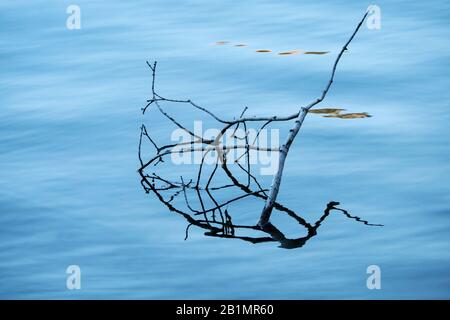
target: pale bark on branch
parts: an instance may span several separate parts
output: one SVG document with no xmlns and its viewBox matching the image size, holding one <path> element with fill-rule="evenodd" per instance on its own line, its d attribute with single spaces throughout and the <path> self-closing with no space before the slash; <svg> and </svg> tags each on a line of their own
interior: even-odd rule
<svg viewBox="0 0 450 320">
<path fill-rule="evenodd" d="M 348 50 L 348 46 L 351 42 L 367 17 L 368 13 L 367 11 L 349 39 L 339 53 L 334 63 L 330 78 L 321 96 L 299 111 L 294 127 L 290 131 L 286 141 L 280 149 L 280 153 L 278 166 L 276 174 L 275 174 L 270 188 L 269 195 L 266 201 L 259 220 L 258 225 L 262 228 L 268 224 L 280 188 L 282 176 L 287 155 L 293 142 L 301 127 L 307 114 L 310 109 L 324 100 L 334 80 L 337 66 L 344 52 Z"/>
<path fill-rule="evenodd" d="M 166 98 L 156 92 L 155 86 L 157 62 L 147 63 L 152 72 L 151 97 L 142 109 L 143 115 L 153 106 L 154 111 L 159 113 L 174 126 L 184 131 L 190 137 L 190 141 L 160 145 L 158 140 L 152 138 L 145 125 L 141 127 L 138 155 L 140 166 L 138 171 L 141 177 L 141 185 L 147 193 L 153 192 L 168 209 L 181 215 L 189 222 L 186 232 L 186 239 L 191 225 L 207 230 L 206 235 L 224 238 L 234 238 L 256 243 L 271 241 L 277 241 L 285 248 L 301 247 L 310 237 L 315 235 L 318 227 L 332 210 L 340 211 L 347 217 L 368 225 L 374 225 L 337 207 L 338 202 L 333 201 L 328 204 L 323 216 L 313 225 L 277 201 L 286 160 L 289 151 L 310 109 L 324 100 L 333 82 L 339 61 L 367 17 L 366 12 L 354 31 L 337 56 L 333 66 L 330 78 L 321 95 L 296 113 L 288 116 L 244 116 L 247 107 L 235 119 L 223 119 L 208 109 L 188 100 Z M 165 103 L 183 104 L 191 107 L 218 122 L 221 128 L 213 138 L 206 138 L 189 129 L 170 112 Z M 149 169 L 160 165 L 169 157 L 180 153 L 201 154 L 201 161 L 196 172 L 197 177 L 189 180 L 182 176 L 177 180 L 156 174 Z M 250 151 L 259 152 L 279 152 L 278 166 L 269 189 L 262 187 L 250 163 Z M 237 224 L 232 222 L 232 217 L 228 211 L 229 207 L 249 198 L 258 200 L 265 204 L 256 223 L 252 225 Z M 255 145 L 263 129 L 272 124 L 291 121 L 295 120 L 284 144 L 280 147 L 269 147 Z M 271 214 L 274 209 L 287 215 L 308 230 L 308 236 L 295 239 L 287 239 L 270 221 Z M 239 171 L 240 177 L 230 170 L 227 156 L 234 150 L 242 150 L 242 154 L 237 159 L 233 159 L 232 164 L 236 164 Z M 237 236 L 234 231 L 238 229 L 250 229 L 265 233 L 264 237 L 255 237 Z M 204 166 L 206 156 L 214 152 L 212 169 L 207 176 Z M 249 123 L 259 125 L 256 135 L 251 142 L 248 127 Z M 157 151 L 149 157 L 143 153 L 143 144 L 148 144 Z M 233 189 L 233 196 L 224 200 L 219 193 Z M 222 144 L 223 137 L 232 137 L 232 144 Z M 184 202 L 185 211 L 177 206 L 175 202 Z M 224 175 L 225 182 L 218 176 L 218 172 Z M 237 131 L 242 128 L 244 133 L 238 136 Z M 206 184 L 201 183 L 206 178 Z"/>
</svg>

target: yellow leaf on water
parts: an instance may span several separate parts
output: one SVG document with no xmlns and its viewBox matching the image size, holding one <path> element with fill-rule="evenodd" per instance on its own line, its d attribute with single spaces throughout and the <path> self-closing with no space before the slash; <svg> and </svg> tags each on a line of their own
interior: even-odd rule
<svg viewBox="0 0 450 320">
<path fill-rule="evenodd" d="M 261 50 L 256 50 L 257 53 L 269 53 L 273 51 L 266 49 L 259 49 Z"/>
<path fill-rule="evenodd" d="M 345 111 L 345 109 L 333 108 L 324 108 L 320 109 L 312 109 L 308 111 L 309 113 L 320 114 L 338 114 L 342 111 Z"/>
<path fill-rule="evenodd" d="M 331 118 L 350 119 L 354 119 L 367 118 L 372 116 L 365 112 L 362 113 L 349 113 L 343 114 L 327 115 L 323 116 L 326 117 Z"/>
<path fill-rule="evenodd" d="M 299 50 L 290 50 L 292 51 L 279 52 L 278 55 L 294 55 L 299 54 L 302 52 Z"/>
<path fill-rule="evenodd" d="M 323 55 L 329 53 L 329 51 L 307 51 L 305 52 L 304 53 L 304 54 L 315 55 Z"/>
<path fill-rule="evenodd" d="M 365 118 L 371 117 L 372 116 L 365 112 L 355 113 L 340 113 L 346 109 L 335 108 L 324 108 L 320 109 L 312 109 L 308 111 L 308 113 L 319 114 L 320 114 L 324 117 L 329 118 L 352 119 L 356 119 Z"/>
</svg>

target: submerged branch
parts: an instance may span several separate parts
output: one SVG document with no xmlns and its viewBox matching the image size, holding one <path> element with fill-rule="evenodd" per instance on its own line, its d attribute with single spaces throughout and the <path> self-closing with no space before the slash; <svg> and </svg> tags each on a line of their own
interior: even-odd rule
<svg viewBox="0 0 450 320">
<path fill-rule="evenodd" d="M 294 114 L 287 116 L 244 116 L 248 109 L 246 106 L 237 118 L 225 119 L 188 99 L 184 100 L 167 98 L 157 93 L 155 88 L 157 63 L 146 62 L 152 73 L 151 90 L 151 97 L 142 109 L 143 115 L 154 110 L 161 115 L 175 127 L 182 130 L 190 137 L 190 141 L 162 144 L 150 135 L 145 125 L 141 126 L 138 148 L 140 182 L 145 191 L 154 193 L 158 199 L 162 203 L 171 211 L 183 216 L 188 222 L 185 232 L 185 240 L 189 235 L 190 226 L 195 226 L 205 230 L 205 235 L 213 237 L 238 239 L 252 243 L 277 242 L 284 248 L 297 248 L 303 246 L 306 241 L 317 234 L 317 230 L 333 209 L 343 213 L 346 217 L 371 226 L 381 226 L 351 215 L 344 209 L 337 208 L 338 202 L 330 202 L 319 219 L 314 223 L 310 223 L 292 210 L 277 202 L 284 166 L 288 152 L 310 109 L 324 100 L 333 82 L 339 61 L 367 17 L 366 13 L 338 55 L 333 65 L 330 78 L 320 96 Z M 176 118 L 163 103 L 178 103 L 199 111 L 218 122 L 220 127 L 217 135 L 209 140 L 191 130 Z M 153 172 L 148 172 L 151 168 L 164 165 L 166 158 L 186 153 L 201 155 L 201 161 L 196 172 L 196 178 L 187 179 L 182 176 L 174 180 L 159 175 Z M 279 155 L 277 168 L 270 189 L 265 188 L 254 173 L 250 160 L 250 152 L 275 152 Z M 228 210 L 244 199 L 254 199 L 265 203 L 257 224 L 233 224 L 233 219 Z M 269 147 L 256 145 L 261 133 L 268 125 L 295 120 L 284 144 L 280 147 Z M 289 239 L 275 226 L 269 220 L 274 209 L 281 214 L 285 214 L 306 231 L 306 236 Z M 234 150 L 242 150 L 242 154 L 229 164 L 227 156 Z M 239 230 L 259 232 L 262 236 L 244 236 L 234 234 Z M 143 150 L 144 143 L 149 143 L 154 154 L 146 159 Z M 214 158 L 212 170 L 208 173 L 205 167 L 207 155 Z M 226 190 L 231 190 L 235 193 L 226 200 L 218 196 Z M 253 123 L 258 129 L 254 138 L 250 136 L 248 128 Z M 238 171 L 244 178 L 237 176 L 230 168 L 230 164 L 237 164 Z M 221 144 L 223 137 L 230 137 L 232 143 Z M 177 207 L 177 202 L 184 203 L 184 208 Z M 220 174 L 224 175 L 225 181 L 219 179 Z"/>
</svg>

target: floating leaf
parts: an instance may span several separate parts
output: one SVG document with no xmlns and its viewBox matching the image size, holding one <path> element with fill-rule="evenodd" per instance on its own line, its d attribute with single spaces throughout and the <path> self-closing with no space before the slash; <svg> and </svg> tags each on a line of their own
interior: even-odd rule
<svg viewBox="0 0 450 320">
<path fill-rule="evenodd" d="M 248 45 L 244 44 L 237 44 L 233 46 L 237 47 L 245 47 Z"/>
<path fill-rule="evenodd" d="M 304 54 L 317 55 L 323 55 L 329 53 L 329 51 L 307 51 L 305 52 L 304 53 Z"/>
<path fill-rule="evenodd" d="M 309 113 L 320 114 L 338 114 L 342 111 L 345 111 L 345 109 L 333 108 L 324 108 L 320 109 L 312 109 L 308 111 Z"/>
<path fill-rule="evenodd" d="M 323 108 L 321 109 L 312 109 L 308 111 L 310 113 L 323 115 L 323 117 L 330 118 L 350 119 L 354 119 L 365 118 L 371 117 L 372 116 L 365 112 L 359 113 L 340 113 L 346 109 L 334 108 Z"/>
<path fill-rule="evenodd" d="M 266 49 L 259 49 L 261 50 L 256 50 L 257 53 L 269 53 L 273 51 Z"/>
<path fill-rule="evenodd" d="M 229 41 L 218 41 L 214 44 L 219 45 L 224 45 L 229 43 Z"/>
<path fill-rule="evenodd" d="M 278 55 L 294 55 L 299 54 L 302 52 L 299 50 L 290 50 L 292 51 L 279 52 Z"/>
<path fill-rule="evenodd" d="M 349 113 L 343 114 L 327 115 L 323 116 L 326 117 L 331 118 L 350 119 L 354 119 L 367 118 L 372 116 L 365 112 L 362 113 Z"/>
</svg>

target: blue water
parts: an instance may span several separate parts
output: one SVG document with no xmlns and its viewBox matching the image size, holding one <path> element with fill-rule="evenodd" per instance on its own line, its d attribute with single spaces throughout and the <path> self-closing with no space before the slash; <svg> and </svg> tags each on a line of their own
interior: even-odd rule
<svg viewBox="0 0 450 320">
<path fill-rule="evenodd" d="M 77 1 L 81 9 L 81 30 L 66 30 L 68 1 L 2 1 L 0 5 L 0 294 L 1 298 L 301 298 L 450 298 L 450 169 L 449 54 L 449 1 L 377 1 L 382 13 L 381 30 L 362 29 L 341 61 L 335 82 L 323 106 L 341 107 L 353 112 L 368 112 L 372 118 L 348 120 L 308 116 L 290 152 L 279 199 L 311 222 L 318 218 L 329 200 L 340 201 L 343 208 L 374 223 L 384 223 L 384 228 L 367 227 L 334 212 L 324 223 L 318 234 L 301 249 L 283 250 L 272 243 L 253 245 L 241 241 L 204 237 L 201 231 L 192 227 L 189 239 L 184 241 L 186 221 L 143 192 L 138 177 L 137 147 L 140 123 L 151 120 L 141 116 L 140 109 L 150 96 L 150 73 L 144 61 L 159 60 L 157 87 L 161 94 L 177 98 L 189 98 L 230 119 L 248 105 L 250 114 L 291 114 L 321 94 L 335 56 L 370 3 L 363 1 L 183 1 Z M 78 264 L 82 271 L 82 290 L 66 290 L 67 265 Z M 366 289 L 366 267 L 377 264 L 382 270 L 382 290 Z M 255 49 L 330 51 L 328 55 L 283 55 L 254 53 Z M 249 45 L 243 48 L 213 45 L 220 39 Z M 247 205 L 246 212 L 257 216 L 261 208 Z M 164 132 L 164 125 L 152 122 L 154 132 Z"/>
</svg>

